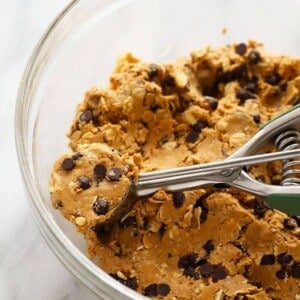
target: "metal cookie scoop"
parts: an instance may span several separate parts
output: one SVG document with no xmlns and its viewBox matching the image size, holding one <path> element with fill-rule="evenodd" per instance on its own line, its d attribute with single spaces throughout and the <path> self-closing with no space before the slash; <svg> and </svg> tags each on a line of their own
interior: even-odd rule
<svg viewBox="0 0 300 300">
<path fill-rule="evenodd" d="M 114 209 L 110 216 L 101 223 L 97 224 L 96 232 L 103 231 L 109 231 L 115 223 L 123 218 L 129 211 L 134 203 L 141 197 L 148 196 L 160 189 L 172 192 L 197 188 L 221 183 L 227 186 L 234 187 L 266 199 L 269 205 L 292 215 L 300 215 L 300 108 L 300 104 L 268 122 L 256 135 L 237 151 L 225 160 L 221 162 L 216 162 L 143 173 L 139 175 L 138 181 L 132 183 L 123 199 Z M 275 160 L 282 160 L 283 164 L 281 185 L 271 185 L 263 183 L 252 178 L 243 168 L 246 166 L 273 161 Z M 266 145 L 270 143 L 277 146 L 280 151 L 267 154 L 257 154 L 262 152 Z"/>
</svg>

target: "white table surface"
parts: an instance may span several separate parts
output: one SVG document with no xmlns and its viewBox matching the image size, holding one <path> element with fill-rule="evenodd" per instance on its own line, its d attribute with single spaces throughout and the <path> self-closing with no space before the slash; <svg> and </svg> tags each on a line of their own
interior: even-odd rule
<svg viewBox="0 0 300 300">
<path fill-rule="evenodd" d="M 69 1 L 65 0 L 53 0 L 49 1 L 41 0 L 0 0 L 0 125 L 0 218 L 0 300 L 37 299 L 49 300 L 64 299 L 96 299 L 85 287 L 81 286 L 54 255 L 44 240 L 36 225 L 28 202 L 26 198 L 18 165 L 14 140 L 14 111 L 19 82 L 28 59 L 36 43 L 51 21 L 57 14 Z"/>
</svg>

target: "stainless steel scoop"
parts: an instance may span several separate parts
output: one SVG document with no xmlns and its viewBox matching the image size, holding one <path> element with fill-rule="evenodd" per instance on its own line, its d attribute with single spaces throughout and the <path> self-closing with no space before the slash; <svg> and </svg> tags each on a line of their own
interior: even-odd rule
<svg viewBox="0 0 300 300">
<path fill-rule="evenodd" d="M 97 224 L 97 231 L 109 231 L 114 223 L 122 219 L 128 213 L 132 206 L 139 198 L 151 195 L 160 189 L 172 192 L 183 190 L 187 190 L 217 184 L 224 184 L 230 187 L 234 187 L 261 197 L 265 199 L 271 207 L 281 210 L 291 215 L 300 215 L 300 113 L 300 104 L 268 122 L 261 129 L 256 135 L 237 151 L 225 160 L 220 162 L 216 162 L 149 172 L 140 174 L 138 180 L 132 183 L 126 194 L 120 203 L 114 209 L 110 216 L 103 222 Z M 276 160 L 282 160 L 283 164 L 283 178 L 282 185 L 269 185 L 256 180 L 250 176 L 244 168 L 246 166 L 273 161 Z M 263 151 L 268 143 L 275 144 L 281 151 L 265 154 L 257 154 Z"/>
</svg>

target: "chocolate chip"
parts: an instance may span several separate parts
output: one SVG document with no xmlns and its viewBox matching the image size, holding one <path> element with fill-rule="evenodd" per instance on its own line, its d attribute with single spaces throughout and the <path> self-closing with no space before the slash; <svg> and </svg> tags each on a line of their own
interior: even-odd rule
<svg viewBox="0 0 300 300">
<path fill-rule="evenodd" d="M 212 86 L 204 86 L 202 89 L 202 94 L 207 96 L 216 97 L 218 96 L 218 84 L 220 84 L 215 81 Z"/>
<path fill-rule="evenodd" d="M 263 255 L 261 260 L 260 265 L 273 265 L 275 262 L 275 256 L 272 254 L 267 254 Z"/>
<path fill-rule="evenodd" d="M 248 281 L 248 283 L 257 287 L 258 288 L 262 288 L 262 284 L 261 281 L 255 280 L 250 280 L 252 281 Z"/>
<path fill-rule="evenodd" d="M 218 106 L 218 100 L 216 98 L 209 96 L 205 96 L 204 98 L 206 102 L 207 102 L 209 106 L 212 111 L 216 110 Z"/>
<path fill-rule="evenodd" d="M 202 131 L 202 129 L 208 126 L 208 123 L 204 120 L 200 120 L 191 126 L 191 130 L 186 137 L 186 142 L 190 143 L 194 143 L 198 140 L 200 132 Z"/>
<path fill-rule="evenodd" d="M 277 256 L 277 260 L 280 265 L 286 265 L 290 263 L 291 261 L 292 263 L 293 257 L 285 252 L 283 253 L 282 253 L 278 255 Z"/>
<path fill-rule="evenodd" d="M 191 130 L 186 137 L 186 142 L 190 143 L 194 143 L 198 140 L 199 136 L 199 132 L 193 129 L 191 129 Z"/>
<path fill-rule="evenodd" d="M 203 277 L 207 277 L 211 276 L 212 273 L 214 269 L 213 265 L 208 262 L 209 263 L 206 263 L 200 266 L 200 273 Z"/>
<path fill-rule="evenodd" d="M 148 217 L 144 217 L 143 219 L 143 223 L 142 228 L 144 229 L 148 229 L 149 223 L 150 222 Z"/>
<path fill-rule="evenodd" d="M 245 43 L 241 43 L 235 46 L 235 52 L 240 55 L 241 55 L 241 56 L 245 54 L 247 50 L 247 45 Z"/>
<path fill-rule="evenodd" d="M 300 217 L 298 216 L 289 216 L 297 222 L 297 226 L 300 227 Z"/>
<path fill-rule="evenodd" d="M 147 296 L 154 297 L 158 295 L 165 296 L 166 296 L 170 293 L 170 289 L 169 285 L 165 283 L 160 283 L 162 284 L 151 284 L 145 288 L 144 294 Z"/>
<path fill-rule="evenodd" d="M 300 278 L 300 263 L 296 262 L 295 262 L 292 267 L 291 270 L 291 276 L 295 278 Z"/>
<path fill-rule="evenodd" d="M 295 219 L 291 218 L 286 218 L 283 220 L 283 224 L 286 229 L 291 230 L 295 229 L 298 225 Z"/>
<path fill-rule="evenodd" d="M 261 122 L 261 116 L 259 114 L 255 114 L 253 117 L 253 119 L 256 124 L 260 124 Z"/>
<path fill-rule="evenodd" d="M 121 283 L 134 290 L 137 290 L 138 286 L 137 279 L 136 277 L 133 277 L 126 279 L 118 277 L 119 276 L 115 273 L 109 273 L 110 276 L 116 280 L 117 280 Z"/>
<path fill-rule="evenodd" d="M 100 179 L 101 179 L 105 178 L 107 171 L 107 169 L 105 165 L 103 164 L 97 164 L 94 168 L 94 174 Z"/>
<path fill-rule="evenodd" d="M 203 258 L 197 258 L 196 264 L 194 265 L 199 266 L 200 266 L 207 263 L 208 262 L 206 257 L 201 257 Z"/>
<path fill-rule="evenodd" d="M 201 209 L 200 220 L 200 224 L 204 223 L 207 219 L 208 215 L 208 209 L 204 207 Z"/>
<path fill-rule="evenodd" d="M 120 226 L 121 228 L 125 228 L 131 226 L 135 226 L 137 225 L 137 221 L 135 217 L 133 216 L 128 216 L 120 222 Z"/>
<path fill-rule="evenodd" d="M 195 267 L 191 266 L 187 266 L 184 270 L 183 275 L 187 277 L 190 277 L 197 280 L 200 278 L 199 273 L 196 271 Z"/>
<path fill-rule="evenodd" d="M 260 52 L 259 52 L 256 50 L 251 50 L 248 56 L 249 62 L 253 64 L 254 64 L 258 63 L 261 59 L 261 57 Z"/>
<path fill-rule="evenodd" d="M 203 196 L 198 199 L 197 200 L 194 206 L 194 208 L 201 207 L 200 220 L 200 224 L 204 223 L 207 219 L 208 214 L 208 210 L 206 205 L 205 202 L 205 198 L 208 196 L 206 195 Z"/>
<path fill-rule="evenodd" d="M 119 181 L 122 176 L 122 172 L 121 168 L 117 167 L 114 167 L 110 169 L 107 174 L 108 178 L 112 181 Z"/>
<path fill-rule="evenodd" d="M 89 177 L 85 176 L 80 176 L 79 178 L 78 176 L 79 187 L 84 190 L 85 190 L 91 187 L 91 179 Z"/>
<path fill-rule="evenodd" d="M 253 206 L 254 210 L 254 214 L 259 218 L 263 218 L 266 212 L 269 208 L 264 200 L 256 198 L 254 201 L 254 205 Z"/>
<path fill-rule="evenodd" d="M 274 73 L 275 74 L 268 75 L 265 80 L 267 80 L 265 81 L 271 85 L 275 85 L 279 84 L 280 80 L 281 80 L 281 78 L 278 74 Z"/>
<path fill-rule="evenodd" d="M 112 226 L 105 225 L 102 223 L 96 223 L 95 226 L 91 227 L 92 230 L 96 233 L 97 237 L 100 242 L 105 244 L 106 243 L 110 241 L 111 237 L 111 232 Z"/>
<path fill-rule="evenodd" d="M 213 187 L 216 189 L 223 189 L 228 188 L 228 184 L 224 183 L 217 183 L 213 184 Z"/>
<path fill-rule="evenodd" d="M 192 124 L 192 129 L 200 133 L 202 130 L 203 129 L 207 127 L 208 127 L 208 123 L 206 121 L 202 120 L 203 121 L 197 121 L 193 126 Z"/>
<path fill-rule="evenodd" d="M 99 196 L 93 204 L 93 208 L 94 212 L 98 215 L 104 215 L 108 212 L 109 208 L 109 202 L 104 199 L 100 197 Z"/>
<path fill-rule="evenodd" d="M 245 65 L 244 64 L 240 64 L 242 65 L 239 65 L 230 71 L 225 73 L 224 72 L 223 78 L 223 82 L 226 83 L 236 80 L 244 79 L 246 76 L 247 70 Z"/>
<path fill-rule="evenodd" d="M 162 284 L 158 284 L 157 287 L 157 291 L 158 295 L 165 296 L 167 296 L 169 294 L 170 290 L 170 289 L 169 285 L 165 283 L 160 283 Z"/>
<path fill-rule="evenodd" d="M 79 118 L 80 121 L 82 122 L 86 122 L 86 123 L 93 119 L 93 116 L 92 111 L 88 110 L 89 111 L 85 111 L 82 113 L 81 114 Z"/>
<path fill-rule="evenodd" d="M 165 85 L 171 87 L 175 87 L 175 81 L 174 77 L 173 77 L 169 74 L 167 74 L 163 79 L 163 83 L 162 81 L 163 85 Z"/>
<path fill-rule="evenodd" d="M 136 277 L 131 277 L 133 278 L 129 278 L 125 281 L 125 285 L 133 290 L 137 290 L 138 286 L 137 279 Z"/>
<path fill-rule="evenodd" d="M 220 80 L 220 83 L 224 83 L 225 84 L 232 81 L 236 80 L 236 72 L 231 71 L 227 71 L 222 74 L 219 75 L 221 75 L 218 79 L 219 82 Z"/>
<path fill-rule="evenodd" d="M 255 82 L 251 82 L 247 83 L 244 87 L 245 90 L 251 93 L 257 93 L 258 87 L 257 88 L 257 83 Z"/>
<path fill-rule="evenodd" d="M 208 195 L 202 195 L 204 196 L 200 196 L 196 201 L 194 205 L 194 208 L 198 208 L 198 207 L 202 208 L 206 208 L 206 205 L 205 200 L 207 196 Z"/>
<path fill-rule="evenodd" d="M 62 169 L 67 171 L 72 170 L 75 166 L 76 165 L 74 159 L 72 158 L 66 158 L 62 161 L 61 165 Z"/>
<path fill-rule="evenodd" d="M 181 257 L 180 257 L 178 261 L 178 265 L 177 263 L 178 268 L 186 268 L 190 265 L 189 264 L 185 256 Z"/>
<path fill-rule="evenodd" d="M 220 266 L 214 266 L 212 274 L 212 278 L 216 281 L 224 279 L 227 277 L 227 271 L 224 267 L 219 265 Z"/>
<path fill-rule="evenodd" d="M 204 223 L 206 221 L 208 216 L 208 212 L 207 208 L 202 208 L 200 216 L 200 224 Z"/>
<path fill-rule="evenodd" d="M 151 297 L 154 297 L 158 295 L 157 288 L 157 284 L 154 283 L 149 285 L 145 288 L 144 293 L 144 295 Z"/>
<path fill-rule="evenodd" d="M 285 92 L 287 88 L 287 82 L 283 82 L 279 84 L 279 86 L 282 92 Z"/>
<path fill-rule="evenodd" d="M 243 102 L 247 100 L 248 99 L 249 99 L 253 98 L 253 94 L 245 89 L 241 88 L 243 89 L 239 89 L 236 93 L 236 97 Z"/>
<path fill-rule="evenodd" d="M 215 79 L 214 86 L 216 86 L 221 83 L 225 83 L 226 77 L 226 76 L 222 69 L 218 69 L 216 73 Z M 210 93 L 206 93 L 206 92 L 205 90 L 203 94 L 211 96 L 211 94 Z"/>
<path fill-rule="evenodd" d="M 158 66 L 155 64 L 150 64 L 149 67 L 149 73 L 148 71 L 149 78 L 150 80 L 154 78 L 158 75 L 159 71 Z"/>
<path fill-rule="evenodd" d="M 62 201 L 60 200 L 58 201 L 54 204 L 56 209 L 59 209 L 64 207 L 64 205 Z"/>
<path fill-rule="evenodd" d="M 158 235 L 162 238 L 166 230 L 167 226 L 167 225 L 163 223 L 159 229 L 158 231 Z"/>
<path fill-rule="evenodd" d="M 187 261 L 188 265 L 194 266 L 196 263 L 198 258 L 198 254 L 194 252 L 190 252 L 192 253 L 187 254 L 185 257 Z"/>
<path fill-rule="evenodd" d="M 72 159 L 76 161 L 77 160 L 83 156 L 84 155 L 79 152 L 78 152 L 76 153 L 73 155 L 72 154 Z"/>
<path fill-rule="evenodd" d="M 214 245 L 212 240 L 208 240 L 203 246 L 202 248 L 206 250 L 208 254 L 214 250 Z"/>
<path fill-rule="evenodd" d="M 197 261 L 198 255 L 197 253 L 192 252 L 180 257 L 177 267 L 178 266 L 180 268 L 187 268 L 189 266 L 195 266 Z"/>
<path fill-rule="evenodd" d="M 185 194 L 181 191 L 177 191 L 179 192 L 174 192 L 173 195 L 172 200 L 173 198 L 173 203 L 175 208 L 178 208 L 182 207 L 183 204 L 185 200 Z"/>
<path fill-rule="evenodd" d="M 282 280 L 285 279 L 287 272 L 286 268 L 284 267 L 280 268 L 282 269 L 277 270 L 275 274 L 277 278 Z"/>
<path fill-rule="evenodd" d="M 154 103 L 153 102 L 150 106 L 150 109 L 154 114 L 160 107 L 158 104 Z"/>
</svg>

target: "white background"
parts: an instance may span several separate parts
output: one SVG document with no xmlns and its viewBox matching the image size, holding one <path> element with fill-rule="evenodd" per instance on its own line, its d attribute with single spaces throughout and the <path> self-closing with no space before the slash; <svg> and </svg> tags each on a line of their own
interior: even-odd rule
<svg viewBox="0 0 300 300">
<path fill-rule="evenodd" d="M 69 1 L 65 0 L 52 0 L 48 1 L 42 0 L 0 0 L 0 296 L 0 300 L 37 299 L 49 300 L 64 299 L 95 299 L 92 295 L 73 278 L 51 251 L 38 230 L 35 223 L 25 194 L 17 161 L 14 138 L 14 111 L 19 82 L 28 59 L 36 43 L 54 17 L 64 8 Z"/>
</svg>

